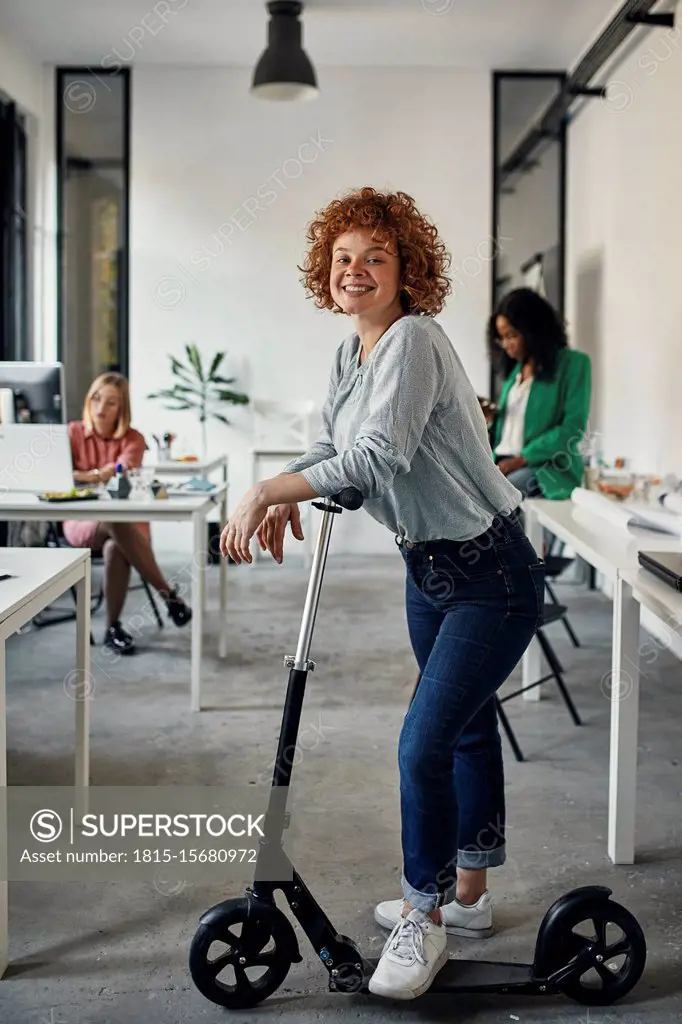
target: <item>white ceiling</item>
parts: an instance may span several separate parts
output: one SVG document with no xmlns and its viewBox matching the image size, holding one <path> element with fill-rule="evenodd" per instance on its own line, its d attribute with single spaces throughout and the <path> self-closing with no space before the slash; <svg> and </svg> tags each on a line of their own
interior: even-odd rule
<svg viewBox="0 0 682 1024">
<path fill-rule="evenodd" d="M 618 0 L 307 0 L 304 12 L 304 45 L 315 66 L 454 66 L 488 69 L 511 68 L 570 68 L 620 4 Z M 117 63 L 234 66 L 253 66 L 266 42 L 267 10 L 262 0 L 0 0 L 0 31 L 30 53 L 49 63 L 111 66 Z"/>
</svg>

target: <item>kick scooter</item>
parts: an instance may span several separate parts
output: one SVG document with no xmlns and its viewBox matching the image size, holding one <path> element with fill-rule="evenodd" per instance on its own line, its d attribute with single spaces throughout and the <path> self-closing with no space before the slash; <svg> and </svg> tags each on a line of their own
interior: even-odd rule
<svg viewBox="0 0 682 1024">
<path fill-rule="evenodd" d="M 253 1007 L 275 992 L 285 979 L 292 964 L 302 961 L 297 938 L 288 917 L 276 906 L 274 893 L 280 889 L 329 976 L 329 989 L 336 993 L 364 992 L 379 959 L 364 956 L 353 939 L 338 933 L 282 849 L 282 834 L 287 825 L 286 790 L 291 781 L 292 759 L 286 753 L 296 748 L 307 677 L 314 667 L 309 655 L 334 516 L 361 507 L 363 499 L 359 491 L 351 487 L 333 497 L 312 502 L 322 513 L 295 656 L 284 657 L 289 676 L 270 799 L 256 865 L 255 880 L 243 898 L 226 899 L 205 912 L 190 946 L 189 967 L 195 985 L 206 998 L 233 1011 Z M 560 897 L 546 912 L 537 936 L 532 964 L 450 959 L 438 973 L 428 992 L 529 994 L 548 995 L 563 993 L 583 1005 L 608 1005 L 625 996 L 639 980 L 646 962 L 646 941 L 637 920 L 627 909 L 610 899 L 612 890 L 599 884 L 577 888 Z M 278 850 L 283 869 L 276 883 L 262 866 L 273 849 Z"/>
</svg>

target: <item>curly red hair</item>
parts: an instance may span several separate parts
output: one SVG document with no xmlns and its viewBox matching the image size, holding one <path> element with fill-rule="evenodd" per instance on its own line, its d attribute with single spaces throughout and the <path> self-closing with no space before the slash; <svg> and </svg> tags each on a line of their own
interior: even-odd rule
<svg viewBox="0 0 682 1024">
<path fill-rule="evenodd" d="M 432 222 L 418 210 L 412 197 L 403 192 L 383 193 L 367 186 L 349 192 L 332 202 L 315 216 L 307 231 L 308 250 L 303 266 L 298 268 L 303 274 L 302 282 L 315 301 L 316 307 L 338 313 L 344 312 L 332 298 L 329 282 L 333 243 L 344 232 L 359 228 L 372 229 L 374 239 L 381 244 L 388 243 L 401 260 L 400 301 L 406 314 L 435 316 L 441 311 L 452 286 L 446 274 L 450 264 L 450 257 Z"/>
</svg>

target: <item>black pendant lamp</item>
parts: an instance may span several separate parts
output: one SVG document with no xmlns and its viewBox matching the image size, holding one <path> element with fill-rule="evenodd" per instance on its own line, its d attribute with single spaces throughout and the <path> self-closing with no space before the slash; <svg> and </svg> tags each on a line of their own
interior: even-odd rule
<svg viewBox="0 0 682 1024">
<path fill-rule="evenodd" d="M 252 95 L 263 99 L 284 101 L 313 99 L 319 94 L 314 67 L 302 46 L 302 26 L 299 17 L 303 9 L 303 3 L 296 0 L 271 0 L 266 4 L 271 17 L 268 27 L 268 45 L 256 65 L 251 90 Z"/>
</svg>

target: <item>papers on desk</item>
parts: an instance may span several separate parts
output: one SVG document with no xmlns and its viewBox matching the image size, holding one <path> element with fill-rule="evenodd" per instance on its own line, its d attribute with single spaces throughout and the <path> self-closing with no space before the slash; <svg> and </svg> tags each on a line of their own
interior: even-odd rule
<svg viewBox="0 0 682 1024">
<path fill-rule="evenodd" d="M 597 515 L 614 526 L 624 530 L 633 527 L 656 530 L 682 538 L 682 516 L 673 511 L 647 503 L 628 499 L 622 502 L 612 500 L 599 493 L 582 488 L 577 488 L 572 492 L 571 499 L 575 505 Z"/>
<path fill-rule="evenodd" d="M 216 489 L 215 483 L 199 477 L 195 477 L 184 482 L 171 486 L 166 485 L 165 488 L 169 497 L 176 496 L 185 496 L 195 494 L 210 493 Z"/>
<path fill-rule="evenodd" d="M 673 492 L 663 495 L 659 500 L 664 508 L 679 515 L 682 515 L 682 495 L 678 492 Z"/>
</svg>

